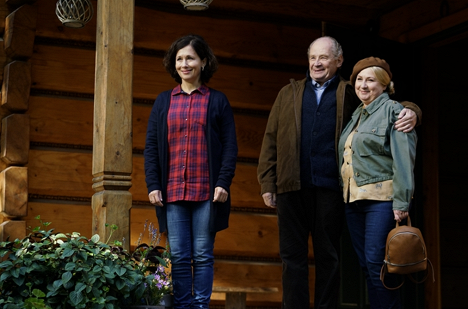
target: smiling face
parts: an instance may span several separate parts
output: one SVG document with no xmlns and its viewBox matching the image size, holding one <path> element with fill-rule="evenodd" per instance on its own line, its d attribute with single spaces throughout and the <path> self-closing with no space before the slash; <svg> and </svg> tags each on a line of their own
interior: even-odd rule
<svg viewBox="0 0 468 309">
<path fill-rule="evenodd" d="M 311 78 L 317 82 L 321 85 L 332 78 L 336 73 L 338 69 L 342 66 L 343 60 L 342 54 L 338 57 L 336 57 L 333 52 L 333 45 L 330 39 L 326 38 L 316 40 L 310 47 L 309 52 L 309 69 Z"/>
<path fill-rule="evenodd" d="M 178 73 L 182 80 L 182 84 L 186 83 L 198 86 L 200 86 L 201 82 L 200 77 L 202 69 L 206 64 L 206 59 L 202 60 L 198 55 L 191 45 L 187 45 L 187 46 L 179 50 L 176 55 L 176 61 L 175 65 Z"/>
<path fill-rule="evenodd" d="M 379 96 L 383 93 L 387 86 L 382 85 L 378 80 L 372 68 L 367 68 L 359 72 L 356 79 L 355 84 L 355 91 L 357 95 L 360 99 L 366 106 L 376 99 Z"/>
</svg>

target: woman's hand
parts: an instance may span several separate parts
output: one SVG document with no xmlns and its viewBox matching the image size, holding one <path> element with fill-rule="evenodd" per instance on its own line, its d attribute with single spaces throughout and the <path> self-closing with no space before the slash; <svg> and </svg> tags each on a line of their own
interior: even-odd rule
<svg viewBox="0 0 468 309">
<path fill-rule="evenodd" d="M 404 219 L 408 217 L 408 211 L 394 210 L 393 209 L 394 215 L 394 220 L 398 221 L 396 222 L 400 222 Z"/>
<path fill-rule="evenodd" d="M 153 205 L 162 207 L 163 205 L 162 200 L 163 202 L 162 196 L 162 192 L 159 190 L 155 190 L 149 193 L 149 200 Z"/>
<path fill-rule="evenodd" d="M 228 197 L 228 193 L 224 188 L 220 187 L 216 187 L 215 189 L 213 202 L 218 202 L 225 203 Z"/>
<path fill-rule="evenodd" d="M 400 112 L 400 113 L 398 117 L 400 119 L 395 122 L 395 128 L 399 131 L 401 131 L 405 133 L 411 132 L 414 128 L 417 123 L 417 118 L 416 113 L 412 110 L 405 108 Z"/>
</svg>

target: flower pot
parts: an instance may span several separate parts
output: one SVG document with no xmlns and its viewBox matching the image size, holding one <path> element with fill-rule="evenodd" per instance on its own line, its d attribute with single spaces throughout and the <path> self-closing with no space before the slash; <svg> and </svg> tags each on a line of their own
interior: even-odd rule
<svg viewBox="0 0 468 309">
<path fill-rule="evenodd" d="M 167 309 L 172 308 L 173 306 L 173 295 L 171 294 L 168 294 L 164 295 L 160 303 L 160 305 L 164 306 Z"/>
<path fill-rule="evenodd" d="M 159 304 L 160 305 L 134 305 L 128 308 L 131 309 L 172 309 L 173 307 L 173 295 L 171 294 L 166 294 L 168 295 L 164 295 L 162 299 Z"/>
</svg>

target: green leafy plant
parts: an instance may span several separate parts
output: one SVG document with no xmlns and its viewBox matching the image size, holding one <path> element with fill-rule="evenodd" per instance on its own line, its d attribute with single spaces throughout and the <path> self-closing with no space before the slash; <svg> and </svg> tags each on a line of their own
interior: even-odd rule
<svg viewBox="0 0 468 309">
<path fill-rule="evenodd" d="M 56 233 L 53 229 L 44 230 L 50 223 L 41 221 L 42 226 L 34 229 L 28 236 L 21 240 L 0 242 L 0 307 L 6 309 L 52 308 L 56 309 L 75 308 L 109 309 L 122 308 L 135 302 L 140 303 L 148 289 L 149 278 L 148 269 L 154 263 L 147 262 L 150 258 L 150 253 L 154 248 L 148 245 L 146 249 L 139 248 L 137 254 L 130 254 L 121 247 L 119 242 L 109 243 L 109 239 L 105 242 L 101 242 L 98 234 L 94 235 L 89 239 L 76 232 L 70 233 Z M 159 253 L 157 260 L 159 266 L 161 260 L 166 262 L 161 249 L 156 249 Z M 114 225 L 105 225 L 112 229 L 111 235 L 118 227 Z"/>
<path fill-rule="evenodd" d="M 146 220 L 143 231 L 137 241 L 136 248 L 132 255 L 132 257 L 138 262 L 138 267 L 145 275 L 145 286 L 146 288 L 141 297 L 133 300 L 133 304 L 150 305 L 158 305 L 165 295 L 172 293 L 172 285 L 170 269 L 170 251 L 167 244 L 163 247 L 159 245 L 161 240 L 161 235 L 151 222 L 148 225 L 148 220 Z M 148 233 L 149 239 L 149 243 L 141 243 L 142 238 L 147 229 Z"/>
</svg>

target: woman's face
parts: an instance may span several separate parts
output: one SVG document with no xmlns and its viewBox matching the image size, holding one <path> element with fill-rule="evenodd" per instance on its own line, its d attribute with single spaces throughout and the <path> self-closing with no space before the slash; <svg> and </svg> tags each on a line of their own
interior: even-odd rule
<svg viewBox="0 0 468 309">
<path fill-rule="evenodd" d="M 176 69 L 178 73 L 182 80 L 182 83 L 186 83 L 195 84 L 200 83 L 200 78 L 202 67 L 206 65 L 206 60 L 201 60 L 196 52 L 191 45 L 187 45 L 187 46 L 179 50 L 176 55 Z"/>
<path fill-rule="evenodd" d="M 364 104 L 367 105 L 369 104 L 382 94 L 386 88 L 378 81 L 376 76 L 371 68 L 366 68 L 361 71 L 357 76 L 355 84 L 355 91 L 357 95 Z"/>
</svg>

